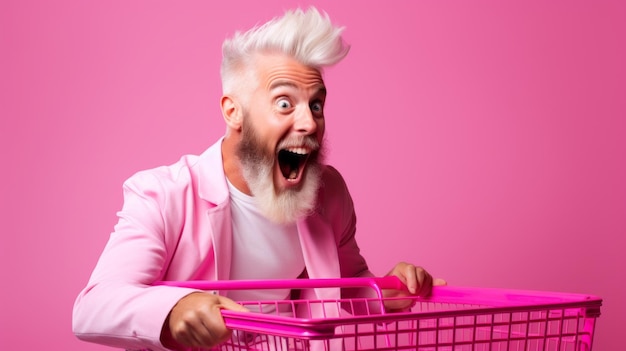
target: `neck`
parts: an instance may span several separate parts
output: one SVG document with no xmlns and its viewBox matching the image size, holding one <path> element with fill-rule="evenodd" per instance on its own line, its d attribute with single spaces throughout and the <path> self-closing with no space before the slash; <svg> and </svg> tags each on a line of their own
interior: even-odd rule
<svg viewBox="0 0 626 351">
<path fill-rule="evenodd" d="M 237 147 L 240 137 L 240 136 L 229 133 L 223 139 L 221 152 L 222 152 L 223 167 L 225 175 L 232 185 L 236 187 L 238 190 L 247 195 L 252 196 L 252 194 L 244 177 L 242 171 L 241 163 L 237 154 Z"/>
</svg>

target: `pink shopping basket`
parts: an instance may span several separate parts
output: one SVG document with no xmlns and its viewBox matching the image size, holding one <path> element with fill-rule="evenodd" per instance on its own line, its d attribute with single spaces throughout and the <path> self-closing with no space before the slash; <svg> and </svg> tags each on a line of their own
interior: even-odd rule
<svg viewBox="0 0 626 351">
<path fill-rule="evenodd" d="M 214 350 L 232 351 L 350 350 L 480 351 L 591 351 L 595 322 L 599 316 L 602 301 L 599 297 L 577 294 L 513 290 L 458 287 L 434 287 L 432 295 L 428 298 L 410 297 L 414 305 L 410 310 L 392 313 L 381 311 L 383 301 L 380 289 L 404 287 L 396 277 L 380 278 L 314 279 L 255 281 L 216 281 L 159 282 L 161 284 L 211 290 L 248 289 L 309 289 L 371 287 L 378 297 L 328 300 L 246 301 L 240 303 L 254 311 L 245 313 L 224 310 L 222 314 L 228 327 L 234 330 L 232 338 Z M 361 310 L 360 314 L 349 314 L 346 310 Z M 324 314 L 332 309 L 339 313 Z"/>
</svg>

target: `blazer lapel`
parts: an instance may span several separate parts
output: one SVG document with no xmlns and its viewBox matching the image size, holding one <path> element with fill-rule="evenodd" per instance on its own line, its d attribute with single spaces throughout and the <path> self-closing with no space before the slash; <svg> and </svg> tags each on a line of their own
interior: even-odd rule
<svg viewBox="0 0 626 351">
<path fill-rule="evenodd" d="M 231 214 L 229 204 L 229 202 L 224 202 L 218 206 L 207 211 L 207 215 L 211 224 L 211 228 L 213 232 L 212 238 L 213 242 L 215 262 L 215 274 L 216 280 L 229 280 L 230 276 L 232 249 L 232 231 Z"/>
<path fill-rule="evenodd" d="M 199 166 L 199 197 L 208 202 L 210 208 L 205 212 L 211 225 L 214 262 L 215 269 L 214 276 L 216 280 L 228 280 L 230 276 L 232 249 L 232 220 L 227 182 L 223 170 L 221 150 L 222 138 L 201 155 Z"/>
<path fill-rule="evenodd" d="M 340 271 L 337 248 L 334 235 L 330 226 L 320 215 L 316 213 L 297 222 L 297 226 L 303 251 L 304 259 L 309 278 L 336 278 L 340 276 Z"/>
<path fill-rule="evenodd" d="M 316 213 L 304 219 L 297 222 L 297 226 L 300 238 L 305 264 L 309 278 L 336 278 L 340 277 L 340 269 L 336 244 L 332 229 L 324 219 Z M 334 301 L 340 298 L 340 288 L 313 289 L 317 299 Z M 322 316 L 327 317 L 336 317 L 340 314 L 336 303 L 330 303 L 323 306 L 323 310 L 313 311 L 318 317 Z"/>
</svg>

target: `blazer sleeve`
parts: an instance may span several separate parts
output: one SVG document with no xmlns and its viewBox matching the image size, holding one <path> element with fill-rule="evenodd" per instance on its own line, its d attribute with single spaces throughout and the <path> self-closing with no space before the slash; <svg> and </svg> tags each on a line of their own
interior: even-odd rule
<svg viewBox="0 0 626 351">
<path fill-rule="evenodd" d="M 86 287 L 81 291 L 75 302 L 73 313 L 73 331 L 78 338 L 87 341 L 128 349 L 142 349 L 147 347 L 153 350 L 165 350 L 159 340 L 162 326 L 169 312 L 179 299 L 196 290 L 172 287 L 152 286 L 154 282 L 161 279 L 164 275 L 178 238 L 172 234 L 171 225 L 163 214 L 167 199 L 164 188 L 156 175 L 147 171 L 131 177 L 124 185 L 124 202 L 122 210 L 118 214 L 119 219 L 99 259 Z"/>
<path fill-rule="evenodd" d="M 375 276 L 369 269 L 365 258 L 361 255 L 356 236 L 356 217 L 353 202 L 344 179 L 335 168 L 327 167 L 327 179 L 324 179 L 323 206 L 325 212 L 331 219 L 335 236 L 342 277 L 370 277 Z M 380 312 L 379 303 L 373 301 L 369 303 L 352 303 L 343 307 L 352 313 L 358 315 L 376 314 Z M 354 288 L 342 289 L 341 297 L 346 299 L 357 298 L 376 298 L 376 293 L 371 287 Z"/>
</svg>

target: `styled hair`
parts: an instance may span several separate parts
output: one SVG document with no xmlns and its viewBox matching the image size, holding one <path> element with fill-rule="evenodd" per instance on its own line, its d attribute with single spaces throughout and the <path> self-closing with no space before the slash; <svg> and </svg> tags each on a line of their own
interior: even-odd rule
<svg viewBox="0 0 626 351">
<path fill-rule="evenodd" d="M 221 68 L 222 88 L 224 94 L 234 94 L 237 89 L 245 89 L 245 84 L 249 83 L 252 77 L 246 76 L 252 70 L 244 69 L 253 64 L 254 56 L 259 53 L 281 53 L 292 57 L 302 64 L 322 71 L 324 67 L 332 66 L 341 60 L 347 55 L 349 48 L 341 36 L 344 28 L 334 26 L 326 13 L 320 13 L 316 8 L 312 7 L 305 11 L 300 9 L 287 11 L 282 17 L 277 17 L 262 25 L 253 28 L 245 32 L 236 32 L 233 37 L 224 41 L 222 48 L 223 56 Z"/>
</svg>

